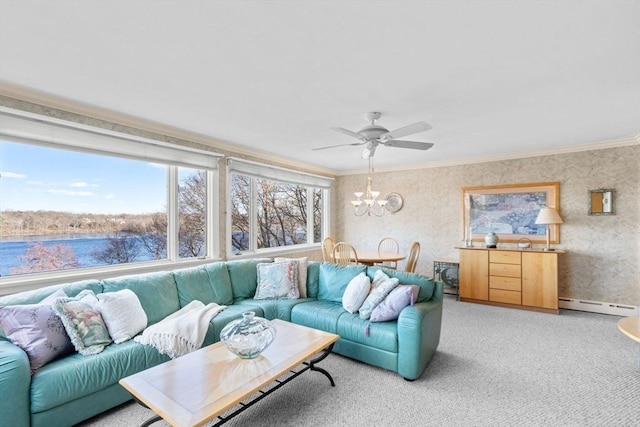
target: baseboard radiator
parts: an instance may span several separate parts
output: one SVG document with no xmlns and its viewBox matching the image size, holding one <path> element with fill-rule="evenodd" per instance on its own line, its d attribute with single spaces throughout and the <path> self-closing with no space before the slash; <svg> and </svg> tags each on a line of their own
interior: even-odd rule
<svg viewBox="0 0 640 427">
<path fill-rule="evenodd" d="M 564 309 L 592 312 L 620 316 L 636 316 L 640 315 L 640 306 L 616 304 L 596 301 L 592 301 L 560 297 L 559 300 L 559 308 Z"/>
</svg>

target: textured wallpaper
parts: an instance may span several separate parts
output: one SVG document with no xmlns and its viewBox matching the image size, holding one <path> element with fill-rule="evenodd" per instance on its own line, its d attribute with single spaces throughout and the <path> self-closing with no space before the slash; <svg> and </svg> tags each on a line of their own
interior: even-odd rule
<svg viewBox="0 0 640 427">
<path fill-rule="evenodd" d="M 353 191 L 364 191 L 365 175 L 339 177 L 336 183 L 333 230 L 339 239 L 352 242 L 357 248 L 374 249 L 381 238 L 391 236 L 398 240 L 402 251 L 408 251 L 410 241 L 417 240 L 422 245 L 417 271 L 424 274 L 433 275 L 433 259 L 458 259 L 458 251 L 453 247 L 463 245 L 461 187 L 536 182 L 560 181 L 560 212 L 564 222 L 560 229 L 560 243 L 553 247 L 568 251 L 560 257 L 559 296 L 620 304 L 640 305 L 640 145 L 548 156 L 466 165 L 394 172 L 375 173 L 373 187 L 384 195 L 394 191 L 400 193 L 404 199 L 404 206 L 399 212 L 378 217 L 355 217 L 350 202 Z M 588 216 L 588 189 L 615 188 L 615 216 Z M 499 247 L 513 247 L 513 244 L 499 244 Z"/>
</svg>

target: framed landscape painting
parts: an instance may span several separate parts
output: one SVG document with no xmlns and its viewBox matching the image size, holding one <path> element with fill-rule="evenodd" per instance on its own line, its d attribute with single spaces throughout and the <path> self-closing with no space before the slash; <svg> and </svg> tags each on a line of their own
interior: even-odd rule
<svg viewBox="0 0 640 427">
<path fill-rule="evenodd" d="M 528 239 L 533 243 L 545 243 L 547 225 L 534 223 L 541 208 L 548 207 L 559 209 L 559 182 L 547 182 L 545 183 L 529 183 L 462 188 L 463 206 L 463 240 L 483 241 L 486 234 L 492 232 L 497 234 L 500 242 L 511 242 L 515 243 L 524 238 Z M 550 225 L 551 243 L 559 243 L 559 225 Z"/>
</svg>

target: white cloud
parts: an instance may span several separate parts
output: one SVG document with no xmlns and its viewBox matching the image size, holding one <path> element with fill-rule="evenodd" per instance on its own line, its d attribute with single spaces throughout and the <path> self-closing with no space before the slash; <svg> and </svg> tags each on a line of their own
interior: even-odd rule
<svg viewBox="0 0 640 427">
<path fill-rule="evenodd" d="M 94 188 L 99 186 L 95 184 L 89 184 L 85 182 L 81 181 L 77 181 L 70 184 L 71 187 L 76 188 L 81 188 L 92 187 Z"/>
<path fill-rule="evenodd" d="M 4 171 L 5 172 L 0 172 L 0 177 L 4 178 L 23 179 L 27 177 L 27 175 L 19 173 Z"/>
<path fill-rule="evenodd" d="M 50 189 L 45 192 L 56 195 L 77 196 L 85 197 L 90 196 L 95 196 L 95 193 L 87 191 L 76 191 L 57 189 Z"/>
<path fill-rule="evenodd" d="M 41 185 L 45 183 L 42 181 L 27 181 L 27 184 L 32 185 Z"/>
<path fill-rule="evenodd" d="M 116 195 L 112 193 L 108 194 L 104 197 L 107 199 L 115 199 L 116 197 Z"/>
</svg>

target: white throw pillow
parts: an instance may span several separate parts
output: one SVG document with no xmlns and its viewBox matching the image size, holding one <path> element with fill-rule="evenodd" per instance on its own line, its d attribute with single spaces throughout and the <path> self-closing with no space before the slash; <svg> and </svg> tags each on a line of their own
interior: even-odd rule
<svg viewBox="0 0 640 427">
<path fill-rule="evenodd" d="M 293 260 L 298 261 L 298 280 L 299 298 L 307 298 L 307 277 L 308 261 L 308 257 L 294 258 L 290 258 L 276 257 L 273 262 L 279 262 Z"/>
<path fill-rule="evenodd" d="M 354 313 L 358 311 L 369 294 L 371 287 L 371 283 L 369 277 L 363 272 L 352 279 L 347 286 L 343 295 L 342 303 L 344 309 L 350 313 Z"/>
<path fill-rule="evenodd" d="M 147 317 L 136 294 L 132 291 L 128 289 L 125 289 L 115 292 L 102 293 L 97 295 L 98 300 L 97 307 L 101 314 L 112 340 L 117 344 L 129 340 L 146 328 L 147 324 Z"/>
</svg>

